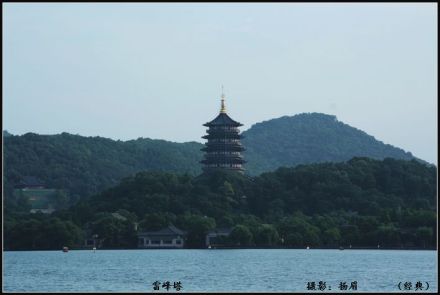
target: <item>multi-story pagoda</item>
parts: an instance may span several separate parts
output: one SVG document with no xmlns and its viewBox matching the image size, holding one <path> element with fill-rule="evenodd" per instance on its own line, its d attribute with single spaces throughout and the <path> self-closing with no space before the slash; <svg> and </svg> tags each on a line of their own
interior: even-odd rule
<svg viewBox="0 0 440 295">
<path fill-rule="evenodd" d="M 206 152 L 204 158 L 200 163 L 204 164 L 203 171 L 209 171 L 223 169 L 237 171 L 242 173 L 244 171 L 243 164 L 247 161 L 244 161 L 241 152 L 245 150 L 239 141 L 242 137 L 239 133 L 238 127 L 244 125 L 230 118 L 226 113 L 224 101 L 224 94 L 222 94 L 220 114 L 215 119 L 202 125 L 208 127 L 207 133 L 209 133 L 201 138 L 207 139 L 206 146 L 200 150 Z"/>
</svg>

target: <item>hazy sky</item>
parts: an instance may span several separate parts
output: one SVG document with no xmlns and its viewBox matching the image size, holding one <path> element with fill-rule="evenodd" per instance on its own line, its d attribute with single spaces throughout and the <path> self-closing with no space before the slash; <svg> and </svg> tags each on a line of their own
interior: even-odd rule
<svg viewBox="0 0 440 295">
<path fill-rule="evenodd" d="M 240 3 L 178 4 L 174 3 L 50 4 L 8 3 L 3 6 L 3 128 L 14 134 L 30 132 L 49 134 L 66 132 L 88 136 L 100 136 L 123 140 L 147 137 L 182 142 L 201 141 L 206 129 L 201 125 L 217 116 L 220 105 L 221 84 L 225 85 L 226 107 L 232 118 L 243 123 L 242 131 L 263 120 L 306 112 L 319 112 L 336 115 L 339 120 L 364 131 L 382 141 L 402 148 L 425 160 L 437 163 L 437 4 L 352 4 Z"/>
</svg>

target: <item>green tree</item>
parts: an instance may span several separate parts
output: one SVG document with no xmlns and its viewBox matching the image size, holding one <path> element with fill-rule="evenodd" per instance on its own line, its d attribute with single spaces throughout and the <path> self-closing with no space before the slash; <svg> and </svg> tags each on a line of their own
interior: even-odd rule
<svg viewBox="0 0 440 295">
<path fill-rule="evenodd" d="M 289 232 L 290 233 L 287 233 L 285 240 L 283 237 L 284 243 L 286 246 L 301 247 L 304 245 L 304 241 L 303 237 L 301 233 Z"/>
<path fill-rule="evenodd" d="M 355 225 L 344 225 L 340 227 L 340 241 L 343 245 L 347 246 L 350 245 L 357 245 L 359 244 L 360 234 L 358 227 Z"/>
<path fill-rule="evenodd" d="M 388 246 L 399 246 L 400 244 L 400 235 L 399 231 L 395 226 L 391 224 L 386 224 L 388 225 L 382 225 L 375 231 L 377 240 L 379 245 Z"/>
<path fill-rule="evenodd" d="M 133 247 L 136 243 L 136 235 L 133 224 L 125 219 L 125 221 L 114 217 L 108 214 L 104 214 L 106 215 L 100 217 L 95 221 L 91 224 L 91 228 L 94 234 L 97 234 L 103 241 L 103 246 L 106 247 L 118 248 L 123 247 Z"/>
<path fill-rule="evenodd" d="M 240 246 L 247 246 L 251 245 L 253 241 L 253 237 L 252 234 L 247 226 L 243 225 L 236 225 L 233 229 L 229 237 L 230 241 L 235 245 Z"/>
<path fill-rule="evenodd" d="M 220 190 L 224 195 L 229 196 L 233 196 L 234 194 L 234 190 L 230 182 L 229 182 L 225 180 L 223 184 L 220 189 Z"/>
<path fill-rule="evenodd" d="M 279 240 L 279 235 L 276 229 L 273 225 L 267 224 L 261 224 L 263 225 L 259 226 L 257 232 L 255 236 L 255 241 L 256 245 L 261 246 L 274 246 L 278 244 Z"/>
<path fill-rule="evenodd" d="M 206 235 L 208 231 L 216 227 L 215 219 L 205 216 L 190 214 L 186 214 L 177 219 L 177 223 L 183 227 L 187 232 L 187 245 L 190 247 L 195 247 L 199 248 L 201 247 L 205 247 L 205 241 Z"/>
<path fill-rule="evenodd" d="M 429 245 L 432 239 L 433 235 L 433 231 L 431 227 L 418 227 L 416 232 L 416 236 L 419 241 L 420 241 L 424 248 L 428 245 Z"/>
<path fill-rule="evenodd" d="M 317 227 L 312 225 L 307 221 L 309 218 L 300 212 L 296 212 L 295 214 L 290 217 L 286 217 L 281 220 L 278 225 L 278 231 L 282 237 L 286 237 L 285 242 L 285 246 L 316 246 L 320 244 L 320 229 Z M 299 245 L 300 240 L 303 244 Z M 297 235 L 292 235 L 295 233 Z"/>
<path fill-rule="evenodd" d="M 161 213 L 153 213 L 151 214 L 147 214 L 145 215 L 143 220 L 140 222 L 139 226 L 142 230 L 151 231 L 159 230 L 169 225 L 171 221 L 168 215 Z"/>
<path fill-rule="evenodd" d="M 62 190 L 57 190 L 54 196 L 55 205 L 57 209 L 63 209 L 67 207 L 68 206 L 69 198 L 66 192 Z"/>
<path fill-rule="evenodd" d="M 341 240 L 341 235 L 339 229 L 335 227 L 333 227 L 328 229 L 323 232 L 323 241 L 326 245 L 330 246 L 334 246 L 338 245 L 340 240 Z"/>
</svg>

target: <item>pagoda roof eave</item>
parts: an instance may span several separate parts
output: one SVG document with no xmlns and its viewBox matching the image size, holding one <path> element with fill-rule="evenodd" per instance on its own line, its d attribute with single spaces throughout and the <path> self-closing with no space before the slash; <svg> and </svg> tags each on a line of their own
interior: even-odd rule
<svg viewBox="0 0 440 295">
<path fill-rule="evenodd" d="M 204 124 L 202 125 L 207 127 L 216 126 L 226 126 L 224 125 L 231 126 L 235 126 L 237 127 L 242 126 L 244 125 L 239 122 L 238 122 L 229 117 L 226 113 L 220 113 L 216 118 L 211 121 Z"/>
</svg>

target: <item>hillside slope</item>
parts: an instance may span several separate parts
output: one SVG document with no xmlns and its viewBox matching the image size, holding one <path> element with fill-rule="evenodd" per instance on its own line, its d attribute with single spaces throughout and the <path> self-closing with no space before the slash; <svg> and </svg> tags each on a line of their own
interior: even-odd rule
<svg viewBox="0 0 440 295">
<path fill-rule="evenodd" d="M 196 175 L 201 172 L 200 161 L 204 155 L 200 150 L 204 145 L 196 142 L 179 143 L 142 138 L 123 142 L 101 137 L 86 137 L 64 133 L 57 135 L 42 135 L 28 133 L 21 136 L 4 136 L 5 183 L 7 195 L 12 191 L 12 187 L 24 176 L 35 176 L 43 180 L 48 187 L 68 190 L 70 194 L 78 197 L 89 196 L 115 184 L 121 179 L 140 171 L 160 171 L 186 173 Z M 409 160 L 415 157 L 401 149 L 383 143 L 362 131 L 338 121 L 335 116 L 316 113 L 312 113 L 274 119 L 255 124 L 248 130 L 243 132 L 243 144 L 248 150 L 244 152 L 246 173 L 252 175 L 274 170 L 282 166 L 291 167 L 301 164 L 324 162 L 337 162 L 346 161 L 354 157 L 367 157 L 377 159 L 392 158 Z"/>
<path fill-rule="evenodd" d="M 335 116 L 317 113 L 304 113 L 293 116 L 286 116 L 255 124 L 248 130 L 242 133 L 244 137 L 243 144 L 248 150 L 243 154 L 248 163 L 246 167 L 250 174 L 257 175 L 266 171 L 271 171 L 281 166 L 291 167 L 300 164 L 327 162 L 337 162 L 346 161 L 354 157 L 367 157 L 375 159 L 383 159 L 387 157 L 407 160 L 414 159 L 412 154 L 388 144 L 385 144 L 362 131 L 337 120 Z"/>
<path fill-rule="evenodd" d="M 23 177 L 29 175 L 36 176 L 45 182 L 48 187 L 64 189 L 79 197 L 87 196 L 98 192 L 115 184 L 123 178 L 140 171 L 164 171 L 197 174 L 201 171 L 198 162 L 201 156 L 200 149 L 202 145 L 196 142 L 176 143 L 163 140 L 155 140 L 143 138 L 123 142 L 101 137 L 86 137 L 64 133 L 57 135 L 39 135 L 30 133 L 20 136 L 10 136 L 5 139 L 4 157 L 5 163 L 5 179 L 8 190 Z"/>
</svg>

